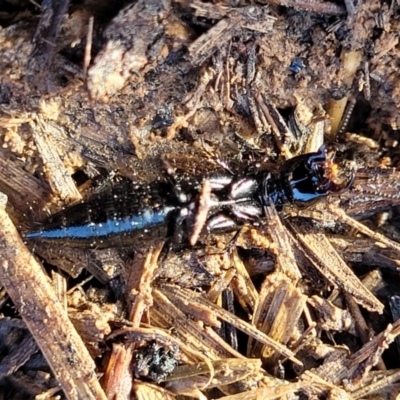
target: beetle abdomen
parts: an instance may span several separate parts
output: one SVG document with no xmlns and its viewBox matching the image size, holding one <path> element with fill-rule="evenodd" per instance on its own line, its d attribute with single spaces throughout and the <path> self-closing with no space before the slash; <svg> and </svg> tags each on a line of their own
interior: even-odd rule
<svg viewBox="0 0 400 400">
<path fill-rule="evenodd" d="M 41 228 L 25 235 L 26 239 L 47 242 L 55 242 L 71 246 L 103 248 L 133 243 L 140 244 L 140 240 L 150 241 L 154 239 L 167 237 L 170 229 L 171 220 L 177 205 L 168 183 L 160 182 L 155 182 L 151 184 L 138 184 L 125 179 L 120 182 L 93 196 L 86 201 L 72 205 L 50 217 L 41 224 Z"/>
</svg>

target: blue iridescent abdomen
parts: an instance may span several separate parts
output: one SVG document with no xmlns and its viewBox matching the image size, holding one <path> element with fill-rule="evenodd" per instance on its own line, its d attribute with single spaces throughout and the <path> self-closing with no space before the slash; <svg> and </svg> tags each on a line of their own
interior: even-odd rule
<svg viewBox="0 0 400 400">
<path fill-rule="evenodd" d="M 112 185 L 101 192 L 92 196 L 86 201 L 72 205 L 60 211 L 43 222 L 40 229 L 25 234 L 26 239 L 44 242 L 55 242 L 71 246 L 101 248 L 131 244 L 140 245 L 141 241 L 150 241 L 156 239 L 168 237 L 175 219 L 175 215 L 180 205 L 176 199 L 171 186 L 168 182 L 153 182 L 148 184 L 136 183 L 126 179 L 122 179 L 116 184 Z"/>
</svg>

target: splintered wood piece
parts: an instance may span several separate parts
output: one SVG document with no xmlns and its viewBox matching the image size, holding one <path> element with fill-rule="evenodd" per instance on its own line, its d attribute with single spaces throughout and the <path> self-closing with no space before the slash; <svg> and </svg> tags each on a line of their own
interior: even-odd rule
<svg viewBox="0 0 400 400">
<path fill-rule="evenodd" d="M 335 306 L 330 302 L 318 296 L 314 295 L 308 299 L 308 303 L 313 307 L 318 317 L 317 319 L 319 327 L 324 330 L 329 331 L 331 330 L 340 332 L 347 331 L 352 334 L 356 336 L 355 323 L 352 317 L 348 310 L 344 310 L 339 308 Z"/>
<path fill-rule="evenodd" d="M 35 253 L 39 255 L 51 265 L 56 265 L 70 276 L 76 279 L 80 274 L 88 265 L 88 261 L 87 252 L 74 248 L 66 247 L 58 248 L 51 244 L 45 243 L 39 243 L 35 245 Z M 104 273 L 95 273 L 94 275 L 101 278 Z M 103 279 L 99 280 L 103 282 Z"/>
<path fill-rule="evenodd" d="M 151 383 L 138 381 L 139 380 L 134 380 L 132 386 L 133 395 L 136 400 L 176 400 L 175 394 L 166 389 Z"/>
<path fill-rule="evenodd" d="M 270 347 L 275 351 L 290 359 L 294 363 L 301 365 L 301 362 L 295 358 L 293 353 L 281 344 L 275 341 L 265 334 L 236 316 L 219 307 L 202 297 L 186 289 L 179 289 L 170 285 L 163 285 L 162 288 L 163 292 L 169 296 L 174 301 L 178 301 L 182 304 L 188 304 L 199 305 L 207 309 L 218 318 L 233 325 L 234 326 L 265 345 Z"/>
<path fill-rule="evenodd" d="M 352 400 L 353 398 L 339 386 L 335 385 L 310 371 L 306 371 L 299 377 L 301 384 L 302 382 L 306 388 L 308 386 L 311 391 L 313 395 L 319 394 L 320 396 L 325 395 L 327 390 L 329 391 L 330 398 L 340 400 Z"/>
<path fill-rule="evenodd" d="M 18 233 L 4 209 L 6 200 L 2 194 L 0 213 L 0 248 L 3 256 L 0 266 L 0 279 L 32 334 L 55 375 L 68 399 L 107 399 L 97 380 L 95 372 L 95 365 L 82 341 L 68 317 L 42 269 L 25 247 Z"/>
<path fill-rule="evenodd" d="M 370 252 L 374 246 L 374 242 L 369 238 L 365 238 L 355 237 L 351 236 L 343 237 L 336 235 L 331 235 L 327 234 L 326 236 L 334 248 L 339 252 L 340 252 L 343 258 L 352 256 L 352 254 L 356 261 L 356 255 L 353 254 L 361 253 L 361 254 Z"/>
<path fill-rule="evenodd" d="M 257 93 L 255 97 L 256 102 L 259 109 L 258 113 L 260 118 L 269 124 L 273 133 L 278 146 L 281 152 L 285 157 L 286 159 L 290 159 L 294 155 L 289 151 L 288 144 L 294 142 L 295 138 L 293 134 L 289 128 L 281 115 L 265 94 L 261 95 Z"/>
<path fill-rule="evenodd" d="M 55 265 L 72 277 L 77 278 L 84 268 L 103 284 L 107 284 L 124 265 L 122 260 L 116 249 L 89 250 L 65 246 L 59 247 L 55 247 L 53 244 L 37 242 L 34 247 L 34 252 L 39 255 L 51 265 Z"/>
<path fill-rule="evenodd" d="M 378 244 L 372 238 L 366 237 L 349 236 L 345 237 L 337 237 L 332 235 L 326 235 L 333 246 L 341 255 L 346 262 L 361 262 L 366 265 L 375 266 L 382 268 L 380 269 L 389 268 L 396 271 L 400 268 L 400 262 L 398 252 L 384 248 Z M 382 279 L 375 276 L 377 280 L 375 284 L 381 287 L 384 286 Z M 379 274 L 379 270 L 374 270 L 369 272 L 369 274 Z"/>
<path fill-rule="evenodd" d="M 105 337 L 111 333 L 111 328 L 109 322 L 116 319 L 118 317 L 112 310 L 108 309 L 106 304 L 101 307 L 95 303 L 87 302 L 85 305 L 85 309 L 75 309 L 71 307 L 69 309 L 69 316 L 71 320 L 81 337 L 84 341 L 93 359 L 102 356 L 103 352 L 100 346 L 104 344 Z"/>
<path fill-rule="evenodd" d="M 241 18 L 239 14 L 238 14 L 233 17 L 221 20 L 207 32 L 201 36 L 189 46 L 189 54 L 194 65 L 201 65 L 220 47 L 223 42 L 227 43 L 232 37 L 234 33 L 234 30 L 238 25 Z"/>
<path fill-rule="evenodd" d="M 51 194 L 50 188 L 32 175 L 23 170 L 22 166 L 19 168 L 17 163 L 11 162 L 0 151 L 0 181 L 2 186 L 5 186 L 11 189 L 10 200 L 13 206 L 21 212 L 26 212 L 28 208 L 27 199 L 33 204 L 35 203 L 42 206 L 46 200 L 50 198 Z"/>
<path fill-rule="evenodd" d="M 38 352 L 38 346 L 34 338 L 26 330 L 26 334 L 22 341 L 18 341 L 18 343 L 14 343 L 13 350 L 8 354 L 2 357 L 0 365 L 1 371 L 1 377 L 2 379 L 13 374 L 31 358 L 34 354 Z M 7 346 L 11 347 L 8 341 Z M 15 340 L 17 337 L 15 334 Z M 4 326 L 1 327 L 4 329 Z"/>
<path fill-rule="evenodd" d="M 195 8 L 198 15 L 212 14 L 212 18 L 223 18 L 219 22 L 193 42 L 189 47 L 189 56 L 193 65 L 201 65 L 218 49 L 229 42 L 239 29 L 244 28 L 265 33 L 272 31 L 275 18 L 269 15 L 266 7 L 257 7 L 257 6 L 237 8 L 231 8 L 231 13 L 228 8 L 223 8 L 216 5 L 205 4 L 198 1 L 190 5 Z"/>
<path fill-rule="evenodd" d="M 352 296 L 346 293 L 345 297 L 348 308 L 348 312 L 349 312 L 355 324 L 356 331 L 363 344 L 370 340 L 373 335 L 372 329 L 368 327 L 368 325 L 363 316 L 360 308 Z"/>
<path fill-rule="evenodd" d="M 263 374 L 261 360 L 229 358 L 227 359 L 212 361 L 213 377 L 212 381 L 208 384 L 207 389 L 231 384 L 248 379 L 254 382 L 261 381 Z M 201 389 L 206 387 L 208 380 L 208 376 L 210 372 L 210 366 L 205 363 L 200 363 L 190 366 L 185 365 L 176 367 L 172 374 L 167 379 L 167 388 L 177 393 L 186 393 L 190 392 L 194 389 Z"/>
<path fill-rule="evenodd" d="M 303 244 L 307 258 L 311 261 L 314 266 L 328 281 L 337 286 L 342 290 L 352 295 L 357 302 L 370 311 L 382 313 L 384 306 L 361 282 L 358 278 L 338 254 L 332 246 L 327 238 L 321 233 L 310 232 L 306 233 L 301 233 L 297 227 L 293 226 L 296 232 L 297 239 Z"/>
<path fill-rule="evenodd" d="M 208 19 L 227 19 L 231 25 L 230 19 L 235 19 L 238 14 L 240 17 L 238 26 L 232 26 L 237 30 L 243 28 L 262 33 L 270 33 L 273 29 L 273 23 L 275 22 L 276 18 L 270 15 L 268 6 L 259 6 L 255 5 L 240 7 L 230 7 L 226 5 L 207 3 L 198 0 L 194 0 L 189 4 L 195 11 L 195 15 L 199 17 L 204 17 Z M 224 44 L 231 39 L 231 35 L 228 33 L 223 39 L 222 44 Z M 205 34 L 211 34 L 212 29 Z M 217 47 L 221 48 L 221 42 Z M 236 34 L 235 30 L 232 34 Z"/>
<path fill-rule="evenodd" d="M 132 375 L 132 370 L 130 367 L 132 360 L 134 347 L 130 344 L 124 344 L 114 343 L 110 357 L 102 381 L 104 389 L 107 395 L 107 399 L 116 398 L 123 400 L 127 400 L 131 398 L 130 396 L 132 385 L 133 376 Z"/>
<path fill-rule="evenodd" d="M 306 298 L 302 293 L 300 289 L 295 287 L 291 282 L 287 286 L 283 283 L 283 287 L 277 287 L 277 291 L 273 294 L 265 296 L 266 302 L 259 307 L 261 308 L 269 303 L 270 308 L 265 316 L 264 321 L 260 321 L 254 326 L 259 326 L 263 322 L 263 326 L 260 330 L 268 334 L 273 340 L 286 345 L 294 335 L 294 331 L 297 329 L 298 323 L 303 312 Z M 279 355 L 269 347 L 264 345 L 262 352 L 262 358 L 267 361 L 270 365 L 275 365 Z"/>
<path fill-rule="evenodd" d="M 53 57 L 56 52 L 56 48 L 58 43 L 58 37 L 62 27 L 62 22 L 68 10 L 69 0 L 62 0 L 60 1 L 48 1 L 41 5 L 41 15 L 39 23 L 33 39 L 34 47 L 31 57 L 30 64 L 30 69 L 32 69 L 32 73 L 42 72 L 49 68 Z"/>
<path fill-rule="evenodd" d="M 242 260 L 240 258 L 236 250 L 232 254 L 232 260 L 236 270 L 236 273 L 231 283 L 231 287 L 235 294 L 237 299 L 242 306 L 250 315 L 253 311 L 256 305 L 259 296 L 257 291 Z"/>
<path fill-rule="evenodd" d="M 272 128 L 267 119 L 265 112 L 261 112 L 262 110 L 258 103 L 260 101 L 261 97 L 256 101 L 255 97 L 254 97 L 253 93 L 249 93 L 248 98 L 249 107 L 253 121 L 259 137 L 264 134 L 270 134 Z"/>
<path fill-rule="evenodd" d="M 351 190 L 340 195 L 340 203 L 341 209 L 345 211 L 347 215 L 357 216 L 357 218 L 367 218 L 388 207 L 400 204 L 400 172 L 390 168 L 363 168 L 357 170 L 356 177 L 352 185 Z"/>
<path fill-rule="evenodd" d="M 306 298 L 301 292 L 290 280 L 287 276 L 279 272 L 267 276 L 262 285 L 259 295 L 259 299 L 257 303 L 253 317 L 252 324 L 275 341 L 286 345 L 293 335 L 293 330 L 296 328 L 298 321 L 302 314 Z M 262 357 L 267 363 L 272 365 L 276 363 L 277 354 L 276 350 L 268 346 L 263 345 L 252 338 L 248 342 L 247 353 L 249 357 Z"/>
<path fill-rule="evenodd" d="M 379 242 L 391 249 L 395 251 L 400 255 L 400 244 L 389 239 L 383 235 L 379 233 L 373 231 L 366 226 L 359 222 L 348 216 L 344 211 L 332 204 L 329 206 L 329 210 L 335 215 L 339 218 L 340 222 L 344 223 L 355 229 L 378 242 Z"/>
<path fill-rule="evenodd" d="M 226 396 L 221 398 L 221 400 L 266 400 L 287 399 L 292 397 L 294 392 L 295 393 L 308 387 L 308 385 L 304 382 L 298 383 L 289 383 L 285 381 L 277 381 L 267 385 L 264 387 L 256 389 L 252 389 L 244 392 Z"/>
<path fill-rule="evenodd" d="M 130 309 L 130 320 L 134 327 L 139 327 L 144 313 L 150 308 L 153 303 L 151 291 L 151 283 L 154 273 L 158 266 L 157 261 L 164 243 L 158 243 L 155 248 L 148 250 L 145 257 L 137 257 L 132 261 L 127 286 L 127 300 L 131 306 Z M 118 345 L 114 345 L 107 368 L 107 372 L 104 378 L 105 388 L 108 398 L 113 398 L 118 392 L 118 396 L 129 398 L 131 383 L 133 378 L 130 366 L 135 349 L 135 343 L 131 343 L 123 346 Z"/>
<path fill-rule="evenodd" d="M 304 10 L 314 12 L 318 14 L 337 15 L 342 15 L 346 13 L 346 10 L 342 7 L 332 2 L 321 1 L 315 0 L 269 0 L 268 3 L 293 8 L 299 10 Z"/>
<path fill-rule="evenodd" d="M 154 305 L 151 310 L 151 314 L 152 323 L 167 329 L 173 328 L 177 333 L 178 337 L 194 350 L 202 352 L 207 355 L 209 359 L 214 360 L 223 357 L 238 357 L 243 358 L 234 349 L 229 347 L 226 343 L 222 346 L 220 338 L 215 341 L 215 336 L 206 331 L 202 325 L 192 319 L 187 317 L 181 310 L 172 303 L 168 297 L 159 290 L 153 290 Z"/>
<path fill-rule="evenodd" d="M 381 393 L 385 395 L 387 393 L 400 393 L 400 383 L 395 384 L 400 380 L 400 370 L 396 369 L 391 371 L 386 371 L 385 374 L 379 377 L 375 377 L 370 383 L 352 392 L 351 395 L 353 399 L 363 399 L 367 398 L 372 395 Z"/>
<path fill-rule="evenodd" d="M 89 254 L 86 253 L 86 267 L 87 271 L 93 275 L 97 279 L 102 283 L 107 284 L 111 280 L 116 277 L 125 266 L 125 263 L 120 254 L 117 248 L 109 248 L 105 249 L 101 249 L 93 250 L 89 251 Z"/>
<path fill-rule="evenodd" d="M 56 271 L 51 271 L 52 284 L 58 299 L 62 305 L 65 311 L 66 309 L 67 311 L 67 282 L 65 277 L 60 273 Z"/>
<path fill-rule="evenodd" d="M 224 271 L 223 268 L 221 268 L 222 273 L 220 275 L 210 286 L 209 291 L 204 295 L 209 301 L 216 302 L 220 297 L 222 292 L 231 285 L 233 279 L 234 279 L 236 272 L 233 268 Z M 228 254 L 224 254 L 222 257 L 219 255 L 207 255 L 208 259 L 215 263 L 216 266 L 218 262 L 223 267 L 225 262 L 230 260 Z"/>
<path fill-rule="evenodd" d="M 65 168 L 58 153 L 57 148 L 54 144 L 51 138 L 59 136 L 58 135 L 57 129 L 61 129 L 54 124 L 47 123 L 39 114 L 29 123 L 37 146 L 43 161 L 49 183 L 54 193 L 58 195 L 62 199 L 66 199 L 70 201 L 76 201 L 81 199 L 81 195 L 76 187 L 75 183 L 71 176 Z"/>
<path fill-rule="evenodd" d="M 281 219 L 273 205 L 264 208 L 267 219 L 268 232 L 272 239 L 274 244 L 274 248 L 278 262 L 279 270 L 282 274 L 286 275 L 295 285 L 301 278 L 301 273 L 298 268 L 296 260 L 294 256 L 288 233 L 286 227 L 282 224 Z"/>
<path fill-rule="evenodd" d="M 346 389 L 351 392 L 360 389 L 363 384 L 364 380 L 368 376 L 368 371 L 378 363 L 382 354 L 400 333 L 400 319 L 393 324 L 389 324 L 387 328 L 368 342 L 359 350 L 355 353 L 350 355 L 348 351 L 339 351 L 328 356 L 325 360 L 324 364 L 314 370 L 314 373 L 324 379 L 336 385 L 340 385 L 346 382 Z"/>
<path fill-rule="evenodd" d="M 135 257 L 131 263 L 129 272 L 130 274 L 127 281 L 127 295 L 129 304 L 131 304 L 130 315 L 129 319 L 132 323 L 134 327 L 139 327 L 142 319 L 143 313 L 151 307 L 153 303 L 151 284 L 156 270 L 158 267 L 158 258 L 165 242 L 161 242 L 156 245 L 156 247 L 148 251 L 145 258 Z"/>
</svg>

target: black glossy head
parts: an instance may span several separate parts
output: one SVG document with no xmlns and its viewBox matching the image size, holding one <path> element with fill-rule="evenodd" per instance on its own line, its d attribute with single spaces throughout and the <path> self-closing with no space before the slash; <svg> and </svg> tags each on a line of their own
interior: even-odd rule
<svg viewBox="0 0 400 400">
<path fill-rule="evenodd" d="M 338 194 L 348 189 L 352 183 L 354 179 L 353 173 L 351 173 L 349 178 L 344 181 L 340 181 L 339 177 L 339 166 L 333 163 L 334 156 L 334 152 L 329 152 L 324 144 L 316 153 L 309 153 L 295 157 L 285 162 L 281 171 L 281 181 L 286 195 L 290 202 L 298 207 L 303 208 L 311 205 L 321 198 L 330 194 Z"/>
</svg>

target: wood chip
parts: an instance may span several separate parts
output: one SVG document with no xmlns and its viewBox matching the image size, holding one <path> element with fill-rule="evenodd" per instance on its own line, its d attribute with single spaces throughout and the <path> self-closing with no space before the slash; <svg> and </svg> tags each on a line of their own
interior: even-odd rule
<svg viewBox="0 0 400 400">
<path fill-rule="evenodd" d="M 42 351 L 68 399 L 107 399 L 98 382 L 95 373 L 95 365 L 84 344 L 71 323 L 65 311 L 59 302 L 46 276 L 34 258 L 23 245 L 18 233 L 4 210 L 5 204 L 4 194 L 2 198 L 2 207 L 0 207 L 0 245 L 4 258 L 0 266 L 0 279 Z"/>
<path fill-rule="evenodd" d="M 361 282 L 350 268 L 344 262 L 323 234 L 314 232 L 302 233 L 297 230 L 296 236 L 307 251 L 307 256 L 313 264 L 322 274 L 328 281 L 337 286 L 342 290 L 352 295 L 359 304 L 371 311 L 382 313 L 384 308 L 383 304 L 364 287 Z"/>
</svg>

